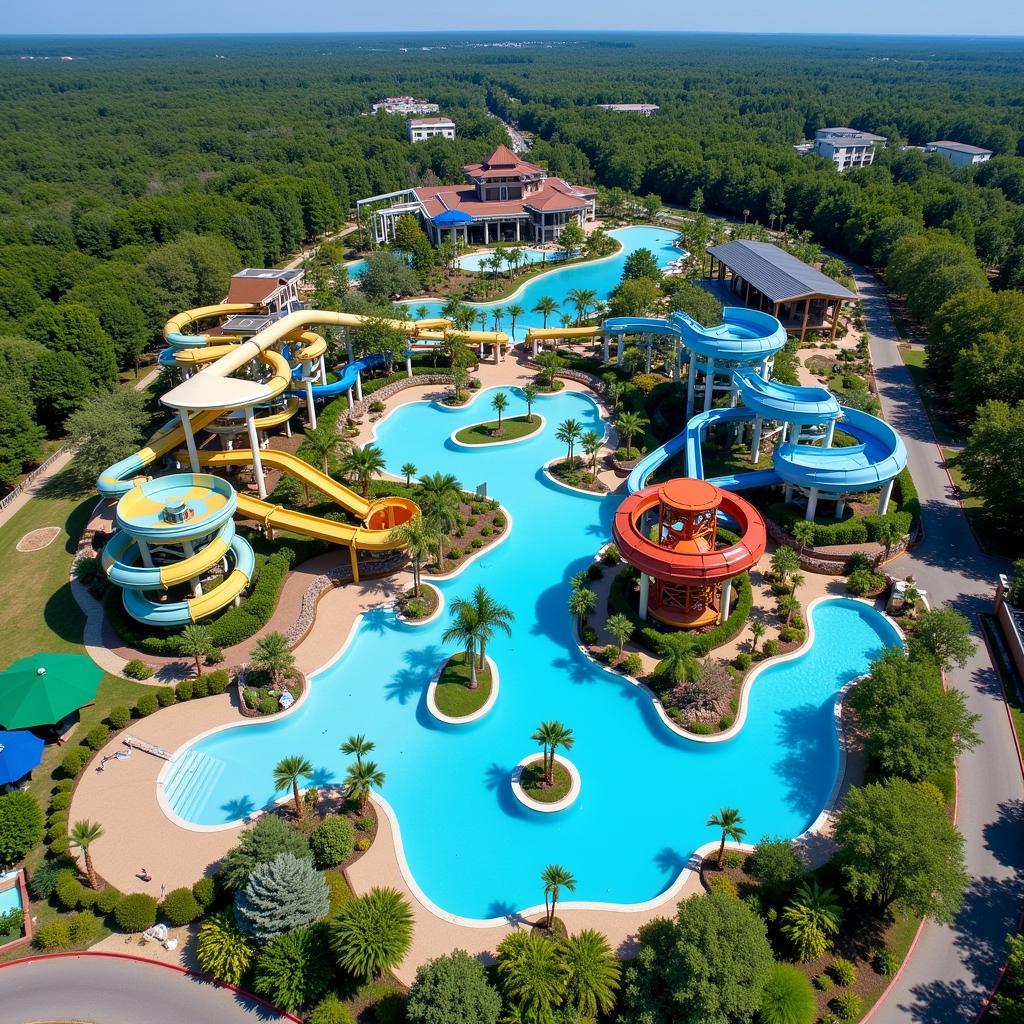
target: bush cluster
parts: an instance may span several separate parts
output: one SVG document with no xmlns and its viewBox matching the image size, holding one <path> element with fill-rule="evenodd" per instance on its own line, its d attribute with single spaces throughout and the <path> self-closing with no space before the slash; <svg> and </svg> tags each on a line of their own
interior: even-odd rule
<svg viewBox="0 0 1024 1024">
<path fill-rule="evenodd" d="M 310 837 L 310 847 L 313 853 L 315 867 L 322 869 L 332 867 L 344 861 L 352 852 L 355 841 L 354 830 L 348 818 L 338 815 L 333 815 L 324 819 L 316 828 Z"/>
<path fill-rule="evenodd" d="M 139 659 L 131 659 L 125 666 L 123 670 L 124 676 L 130 679 L 141 681 L 150 678 L 154 675 L 154 670 L 151 666 Z"/>
<path fill-rule="evenodd" d="M 141 933 L 155 924 L 157 911 L 157 900 L 147 894 L 135 893 L 123 897 L 114 910 L 114 919 L 120 931 L 128 933 Z"/>
<path fill-rule="evenodd" d="M 910 533 L 913 523 L 912 515 L 909 511 L 897 510 L 881 515 L 855 516 L 847 520 L 824 523 L 814 522 L 814 535 L 810 542 L 813 547 L 848 544 L 860 544 L 878 540 L 883 525 L 890 522 L 896 524 L 901 535 Z M 804 521 L 800 510 L 783 502 L 770 504 L 766 511 L 767 516 L 789 533 L 795 523 Z"/>
</svg>

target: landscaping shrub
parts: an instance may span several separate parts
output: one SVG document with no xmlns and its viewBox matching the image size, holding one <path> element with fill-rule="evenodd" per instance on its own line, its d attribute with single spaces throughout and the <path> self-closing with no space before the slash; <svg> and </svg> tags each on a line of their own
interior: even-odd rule
<svg viewBox="0 0 1024 1024">
<path fill-rule="evenodd" d="M 709 735 L 713 734 L 714 730 L 710 724 L 703 722 L 691 722 L 684 725 L 685 729 L 689 732 L 695 735 Z"/>
<path fill-rule="evenodd" d="M 140 933 L 153 926 L 156 920 L 157 908 L 157 900 L 148 894 L 134 893 L 123 897 L 114 910 L 114 918 L 117 926 L 122 932 L 131 933 Z"/>
<path fill-rule="evenodd" d="M 356 823 L 356 827 L 359 831 L 366 832 L 370 832 L 373 830 L 375 823 L 375 819 L 371 816 L 367 815 L 359 819 Z"/>
<path fill-rule="evenodd" d="M 27 792 L 16 791 L 0 796 L 0 864 L 9 864 L 19 861 L 35 846 L 42 840 L 44 819 L 42 810 L 37 800 Z"/>
<path fill-rule="evenodd" d="M 309 860 L 311 855 L 307 838 L 277 815 L 269 814 L 259 818 L 255 825 L 242 831 L 237 844 L 225 857 L 218 878 L 220 886 L 227 892 L 231 893 L 244 887 L 256 865 L 269 861 L 279 854 L 287 852 Z"/>
<path fill-rule="evenodd" d="M 590 646 L 597 642 L 598 636 L 596 629 L 590 626 L 585 626 L 581 631 L 581 640 L 584 645 Z"/>
<path fill-rule="evenodd" d="M 108 726 L 101 723 L 97 725 L 87 733 L 85 740 L 86 744 L 94 751 L 100 750 L 109 740 L 110 730 Z"/>
<path fill-rule="evenodd" d="M 147 693 L 140 696 L 136 704 L 136 712 L 139 717 L 145 717 L 157 711 L 158 703 L 155 693 Z"/>
<path fill-rule="evenodd" d="M 328 917 L 334 917 L 337 913 L 353 896 L 350 888 L 342 875 L 337 872 L 330 871 L 325 874 L 325 878 L 328 888 L 328 900 L 329 904 Z"/>
<path fill-rule="evenodd" d="M 206 683 L 208 692 L 210 696 L 220 695 L 226 692 L 230 684 L 230 676 L 226 670 L 221 669 L 208 673 L 204 676 Z"/>
<path fill-rule="evenodd" d="M 738 897 L 738 887 L 736 882 L 729 876 L 722 874 L 713 874 L 707 881 L 707 886 L 710 892 L 723 894 L 734 897 Z"/>
<path fill-rule="evenodd" d="M 765 657 L 773 657 L 777 655 L 779 650 L 779 641 L 773 638 L 769 638 L 764 641 L 762 648 Z"/>
<path fill-rule="evenodd" d="M 334 968 L 323 925 L 287 931 L 271 939 L 259 954 L 254 971 L 254 988 L 257 993 L 268 998 L 277 1006 L 293 1014 L 323 998 L 330 986 L 334 975 Z"/>
<path fill-rule="evenodd" d="M 97 896 L 95 904 L 96 910 L 104 915 L 112 913 L 120 901 L 123 897 L 121 893 L 116 889 L 112 887 L 108 887 L 100 892 Z"/>
<path fill-rule="evenodd" d="M 75 784 L 74 780 L 65 778 L 57 781 L 54 786 L 54 790 L 57 792 L 72 792 Z"/>
<path fill-rule="evenodd" d="M 832 977 L 827 972 L 823 972 L 814 977 L 814 984 L 820 991 L 829 991 L 834 987 L 835 983 Z"/>
<path fill-rule="evenodd" d="M 276 713 L 279 709 L 278 700 L 270 694 L 260 698 L 257 708 L 262 715 L 271 715 Z"/>
<path fill-rule="evenodd" d="M 781 902 L 789 896 L 804 868 L 804 862 L 797 849 L 790 840 L 765 836 L 757 844 L 747 861 L 747 872 L 760 882 L 765 897 L 774 902 Z"/>
<path fill-rule="evenodd" d="M 192 699 L 195 691 L 195 680 L 188 678 L 177 683 L 175 687 L 175 693 L 177 701 L 185 702 Z"/>
<path fill-rule="evenodd" d="M 606 565 L 616 565 L 620 560 L 621 556 L 619 550 L 615 544 L 610 543 L 601 551 L 601 560 Z"/>
<path fill-rule="evenodd" d="M 67 750 L 64 754 L 61 761 L 61 769 L 66 776 L 73 777 L 78 775 L 91 757 L 91 753 L 84 747 L 74 747 Z"/>
<path fill-rule="evenodd" d="M 139 659 L 133 659 L 128 661 L 123 670 L 123 673 L 127 678 L 141 681 L 149 678 L 154 675 L 154 669 L 146 663 Z"/>
<path fill-rule="evenodd" d="M 165 686 L 155 691 L 156 698 L 158 703 L 161 708 L 170 706 L 175 703 L 177 699 L 175 689 L 170 686 Z"/>
<path fill-rule="evenodd" d="M 209 696 L 209 689 L 207 679 L 205 675 L 200 675 L 193 680 L 192 697 L 197 698 L 201 698 Z"/>
<path fill-rule="evenodd" d="M 884 976 L 891 976 L 898 970 L 901 962 L 900 958 L 896 952 L 888 948 L 879 948 L 873 952 L 871 959 L 872 965 L 877 974 Z"/>
<path fill-rule="evenodd" d="M 630 652 L 621 661 L 619 668 L 624 674 L 637 678 L 642 674 L 643 668 L 643 663 L 640 655 L 635 652 Z"/>
<path fill-rule="evenodd" d="M 741 852 L 732 849 L 725 854 L 724 862 L 726 867 L 732 869 L 738 869 L 742 867 L 746 858 Z"/>
<path fill-rule="evenodd" d="M 173 926 L 181 926 L 189 923 L 201 915 L 202 909 L 189 887 L 182 887 L 172 890 L 166 894 L 160 909 L 162 914 Z"/>
<path fill-rule="evenodd" d="M 502 1000 L 498 993 L 488 982 L 484 966 L 462 949 L 419 966 L 410 994 L 407 1009 L 407 1024 L 440 1024 L 462 1022 L 466 1024 L 496 1024 L 502 1010 Z"/>
<path fill-rule="evenodd" d="M 223 649 L 217 646 L 213 646 L 207 653 L 205 659 L 205 663 L 211 666 L 220 664 L 224 661 L 225 657 Z"/>
<path fill-rule="evenodd" d="M 72 862 L 64 858 L 45 858 L 31 874 L 28 883 L 29 894 L 34 900 L 43 901 L 48 900 L 54 893 L 56 884 L 62 873 L 72 868 Z"/>
<path fill-rule="evenodd" d="M 598 563 L 591 563 L 586 570 L 587 580 L 592 582 L 602 578 L 604 572 Z"/>
<path fill-rule="evenodd" d="M 863 1002 L 860 996 L 853 992 L 845 992 L 839 994 L 831 1001 L 830 1006 L 839 1018 L 844 1021 L 859 1021 L 863 1013 Z"/>
<path fill-rule="evenodd" d="M 73 910 L 78 907 L 83 894 L 84 888 L 75 875 L 69 868 L 66 872 L 62 872 L 55 885 L 54 894 L 59 905 L 66 910 Z"/>
<path fill-rule="evenodd" d="M 72 944 L 69 918 L 60 917 L 55 920 L 38 928 L 34 935 L 34 944 L 41 952 L 53 952 L 68 948 Z"/>
<path fill-rule="evenodd" d="M 810 981 L 800 969 L 790 964 L 776 963 L 771 969 L 762 992 L 759 1018 L 760 1024 L 813 1024 L 817 1018 L 817 1001 Z"/>
<path fill-rule="evenodd" d="M 857 568 L 850 573 L 847 580 L 847 588 L 855 595 L 861 595 L 882 589 L 886 583 L 886 577 L 882 574 L 863 568 Z"/>
<path fill-rule="evenodd" d="M 876 540 L 887 521 L 895 524 L 901 535 L 909 533 L 913 524 L 911 512 L 892 509 L 883 516 L 875 515 L 855 516 L 842 521 L 814 522 L 814 534 L 810 542 L 812 547 L 847 544 L 860 544 Z M 766 515 L 789 533 L 795 523 L 804 519 L 801 511 L 793 505 L 777 502 L 768 506 Z"/>
<path fill-rule="evenodd" d="M 298 929 L 305 928 L 324 918 L 328 911 L 328 892 L 323 876 L 314 869 L 308 860 L 289 853 L 280 853 L 271 860 L 256 865 L 244 888 L 235 894 L 235 914 L 242 931 L 262 941 Z"/>
<path fill-rule="evenodd" d="M 55 818 L 48 826 L 45 833 L 45 840 L 50 843 L 62 839 L 66 839 L 68 834 L 67 823 L 67 818 L 66 814 L 61 817 Z"/>
<path fill-rule="evenodd" d="M 71 802 L 72 794 L 68 792 L 58 792 L 51 797 L 50 804 L 50 808 L 57 811 L 69 808 Z"/>
<path fill-rule="evenodd" d="M 100 920 L 92 913 L 88 911 L 82 911 L 71 915 L 68 919 L 70 943 L 75 946 L 81 946 L 88 945 L 97 935 L 100 929 Z"/>
<path fill-rule="evenodd" d="M 367 838 L 359 838 L 355 844 L 355 849 L 359 852 L 364 852 L 370 849 L 371 844 L 371 840 Z"/>
<path fill-rule="evenodd" d="M 248 970 L 254 955 L 252 941 L 239 930 L 234 914 L 229 910 L 208 917 L 200 927 L 196 947 L 197 960 L 201 969 L 215 979 L 233 985 L 239 985 Z"/>
<path fill-rule="evenodd" d="M 835 959 L 828 969 L 829 973 L 838 985 L 846 987 L 850 986 L 856 983 L 857 977 L 857 971 L 855 965 L 847 959 L 839 957 Z"/>
<path fill-rule="evenodd" d="M 332 867 L 344 861 L 352 852 L 355 840 L 353 826 L 347 818 L 337 815 L 333 815 L 324 819 L 316 828 L 310 837 L 310 847 L 312 851 L 315 866 L 321 869 Z"/>
<path fill-rule="evenodd" d="M 355 1024 L 355 1019 L 350 1009 L 335 994 L 330 993 L 317 1005 L 308 1018 L 308 1024 Z"/>
<path fill-rule="evenodd" d="M 111 728 L 115 730 L 120 730 L 125 728 L 131 720 L 131 712 L 129 708 L 122 705 L 118 705 L 111 709 L 108 715 L 107 720 Z"/>
<path fill-rule="evenodd" d="M 192 894 L 200 907 L 204 912 L 212 906 L 216 898 L 216 883 L 212 877 L 205 877 L 198 880 L 192 887 Z"/>
<path fill-rule="evenodd" d="M 744 671 L 749 668 L 752 662 L 752 657 L 750 653 L 746 652 L 739 652 L 734 659 L 734 664 L 737 669 Z"/>
</svg>

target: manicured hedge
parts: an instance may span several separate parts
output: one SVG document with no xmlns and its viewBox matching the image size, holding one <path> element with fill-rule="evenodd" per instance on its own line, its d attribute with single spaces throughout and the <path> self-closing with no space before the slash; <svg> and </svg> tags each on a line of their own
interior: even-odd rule
<svg viewBox="0 0 1024 1024">
<path fill-rule="evenodd" d="M 884 515 L 855 516 L 843 521 L 814 521 L 815 532 L 810 544 L 815 547 L 851 544 L 861 544 L 877 540 L 882 523 L 895 522 L 902 534 L 908 534 L 912 526 L 912 515 L 905 511 L 892 511 Z M 803 520 L 803 514 L 797 507 L 778 501 L 767 508 L 767 516 L 785 530 L 790 533 L 795 523 Z"/>
</svg>

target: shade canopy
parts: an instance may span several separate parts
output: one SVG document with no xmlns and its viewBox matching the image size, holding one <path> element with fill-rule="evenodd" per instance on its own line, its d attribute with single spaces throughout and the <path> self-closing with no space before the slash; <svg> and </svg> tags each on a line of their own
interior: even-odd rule
<svg viewBox="0 0 1024 1024">
<path fill-rule="evenodd" d="M 40 763 L 44 747 L 44 740 L 29 731 L 0 731 L 0 785 L 19 781 Z"/>
<path fill-rule="evenodd" d="M 471 223 L 473 219 L 471 215 L 463 211 L 455 209 L 450 209 L 433 218 L 433 224 L 440 226 L 448 226 L 461 225 Z"/>
<path fill-rule="evenodd" d="M 9 729 L 29 728 L 33 726 L 54 724 L 69 714 L 94 700 L 103 673 L 88 656 L 72 654 L 43 654 L 19 660 L 0 674 L 0 726 Z"/>
</svg>

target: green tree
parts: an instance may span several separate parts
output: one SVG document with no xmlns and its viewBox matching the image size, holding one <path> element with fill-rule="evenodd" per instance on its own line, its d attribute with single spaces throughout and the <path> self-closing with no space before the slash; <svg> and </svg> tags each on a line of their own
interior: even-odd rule
<svg viewBox="0 0 1024 1024">
<path fill-rule="evenodd" d="M 583 629 L 589 616 L 597 609 L 597 595 L 587 587 L 573 587 L 568 602 L 568 609 L 571 614 L 576 617 L 579 629 Z"/>
<path fill-rule="evenodd" d="M 419 470 L 413 462 L 405 462 L 401 468 L 401 473 L 405 478 L 405 483 L 406 487 L 410 487 L 412 478 Z"/>
<path fill-rule="evenodd" d="M 695 653 L 693 636 L 686 632 L 680 631 L 674 633 L 658 634 L 657 638 L 652 637 L 656 652 L 660 659 L 652 674 L 663 686 L 676 686 L 696 679 L 700 671 L 700 663 Z"/>
<path fill-rule="evenodd" d="M 751 642 L 751 653 L 756 653 L 758 644 L 760 640 L 767 632 L 767 628 L 764 623 L 758 620 L 754 620 L 750 625 L 750 629 L 752 637 Z"/>
<path fill-rule="evenodd" d="M 974 653 L 976 646 L 971 634 L 971 624 L 964 615 L 944 604 L 920 614 L 911 643 L 911 651 L 920 651 L 933 659 L 946 672 L 955 666 L 963 669 Z"/>
<path fill-rule="evenodd" d="M 482 964 L 463 950 L 457 949 L 450 954 L 440 957 L 418 967 L 415 980 L 410 990 L 406 1011 L 407 1024 L 497 1024 L 502 1008 L 500 994 L 489 984 Z"/>
<path fill-rule="evenodd" d="M 357 764 L 361 767 L 363 763 L 363 759 L 375 749 L 375 743 L 367 739 L 364 734 L 354 734 L 341 744 L 339 749 L 343 753 L 349 756 L 355 756 Z"/>
<path fill-rule="evenodd" d="M 656 283 L 646 276 L 633 279 L 625 279 L 614 289 L 609 297 L 608 312 L 611 317 L 641 317 L 651 315 L 658 309 L 663 296 Z"/>
<path fill-rule="evenodd" d="M 799 557 L 793 549 L 785 545 L 780 545 L 771 556 L 771 567 L 774 578 L 781 585 L 785 585 L 790 579 L 793 574 L 798 572 L 800 567 Z"/>
<path fill-rule="evenodd" d="M 511 323 L 510 330 L 510 334 L 513 339 L 515 338 L 516 323 L 518 319 L 525 313 L 525 308 L 518 304 L 510 304 L 506 309 L 507 314 L 510 318 Z"/>
<path fill-rule="evenodd" d="M 15 791 L 0 796 L 0 865 L 9 865 L 18 861 L 43 839 L 43 814 L 38 802 L 30 793 L 23 791 Z"/>
<path fill-rule="evenodd" d="M 295 1014 L 317 1002 L 326 994 L 334 978 L 334 967 L 326 937 L 326 929 L 320 924 L 278 935 L 270 940 L 257 956 L 253 975 L 255 992 L 269 999 L 273 1004 L 289 1013 Z"/>
<path fill-rule="evenodd" d="M 256 668 L 269 674 L 272 687 L 278 690 L 295 669 L 295 657 L 291 651 L 287 637 L 278 631 L 271 631 L 259 639 L 254 645 L 250 653 L 250 663 Z"/>
<path fill-rule="evenodd" d="M 269 862 L 280 854 L 287 853 L 299 858 L 312 859 L 308 840 L 302 832 L 288 824 L 278 815 L 262 815 L 253 826 L 241 832 L 237 845 L 230 850 L 224 859 L 220 872 L 220 882 L 228 892 L 234 892 L 244 887 L 257 864 Z"/>
<path fill-rule="evenodd" d="M 13 398 L 5 394 L 0 396 L 0 485 L 8 486 L 14 484 L 26 466 L 40 460 L 42 453 L 42 442 L 46 431 L 34 422 L 25 407 Z"/>
<path fill-rule="evenodd" d="M 1019 523 L 1024 516 L 1024 403 L 1013 406 L 1001 401 L 989 401 L 980 407 L 963 452 L 959 455 L 959 462 L 972 494 L 983 500 L 986 517 L 1009 524 Z"/>
<path fill-rule="evenodd" d="M 586 317 L 588 312 L 597 307 L 598 299 L 598 292 L 593 289 L 578 289 L 571 289 L 567 292 L 565 301 L 569 303 L 576 310 L 576 325 L 579 326 Z"/>
<path fill-rule="evenodd" d="M 77 356 L 67 351 L 52 352 L 46 351 L 32 363 L 30 375 L 32 395 L 36 411 L 36 418 L 47 427 L 50 434 L 55 435 L 61 433 L 67 420 L 76 409 L 80 408 L 87 398 L 94 393 L 95 389 L 83 364 Z"/>
<path fill-rule="evenodd" d="M 416 271 L 398 256 L 390 252 L 375 252 L 366 257 L 366 268 L 359 281 L 359 289 L 371 303 L 387 304 L 397 297 L 415 294 L 421 290 L 420 278 Z"/>
<path fill-rule="evenodd" d="M 481 584 L 474 588 L 470 603 L 476 620 L 478 635 L 477 645 L 478 657 L 478 667 L 483 668 L 485 662 L 487 645 L 493 637 L 495 630 L 500 630 L 508 636 L 512 634 L 512 627 L 515 617 L 511 609 L 497 602 Z M 457 599 L 452 603 L 453 610 L 462 607 L 463 599 Z"/>
<path fill-rule="evenodd" d="M 255 949 L 252 940 L 240 930 L 234 914 L 230 911 L 223 911 L 209 916 L 201 925 L 197 938 L 196 953 L 199 966 L 203 972 L 218 981 L 235 986 L 240 985 L 254 959 Z"/>
<path fill-rule="evenodd" d="M 528 383 L 522 386 L 521 390 L 527 405 L 527 421 L 533 423 L 532 407 L 539 393 L 539 389 L 534 384 Z"/>
<path fill-rule="evenodd" d="M 963 839 L 931 792 L 905 780 L 895 779 L 850 790 L 834 831 L 848 888 L 853 896 L 869 900 L 882 912 L 886 912 L 898 901 L 907 912 L 928 917 L 939 923 L 951 922 L 961 906 L 968 880 L 963 859 Z"/>
<path fill-rule="evenodd" d="M 575 418 L 568 418 L 560 423 L 556 431 L 556 439 L 567 445 L 567 462 L 570 466 L 573 461 L 575 444 L 579 441 L 583 433 L 581 424 Z"/>
<path fill-rule="evenodd" d="M 564 360 L 555 352 L 547 351 L 542 353 L 537 357 L 536 362 L 541 368 L 538 379 L 542 386 L 549 390 L 553 389 L 557 371 L 565 365 Z"/>
<path fill-rule="evenodd" d="M 411 908 L 402 894 L 395 889 L 374 887 L 366 895 L 355 897 L 347 902 L 330 926 L 330 944 L 339 967 L 361 978 L 379 977 L 383 972 L 398 966 L 404 958 L 412 942 L 413 918 Z"/>
<path fill-rule="evenodd" d="M 386 776 L 374 761 L 363 761 L 349 766 L 343 783 L 347 796 L 357 801 L 360 814 L 365 813 L 366 806 L 373 789 L 379 789 L 383 787 Z"/>
<path fill-rule="evenodd" d="M 646 278 L 659 283 L 663 276 L 654 253 L 648 248 L 641 247 L 631 252 L 625 261 L 622 274 L 623 280 L 634 280 L 642 278 Z"/>
<path fill-rule="evenodd" d="M 525 1024 L 553 1024 L 555 1011 L 561 1004 L 567 986 L 567 969 L 560 955 L 557 944 L 536 936 L 531 932 L 519 930 L 509 933 L 499 945 L 497 951 L 497 973 L 499 984 L 512 1020 L 521 1021 Z"/>
<path fill-rule="evenodd" d="M 402 545 L 408 552 L 413 564 L 413 585 L 414 596 L 418 598 L 421 593 L 421 572 L 422 564 L 439 550 L 440 538 L 436 530 L 429 526 L 421 513 L 418 513 L 405 523 L 392 529 L 390 536 L 392 540 Z"/>
<path fill-rule="evenodd" d="M 532 736 L 533 740 L 543 747 L 543 766 L 547 785 L 553 785 L 555 756 L 559 748 L 570 750 L 576 741 L 572 729 L 555 720 L 542 721 Z"/>
<path fill-rule="evenodd" d="M 378 446 L 369 443 L 360 448 L 355 446 L 346 452 L 342 460 L 342 469 L 345 474 L 359 484 L 364 500 L 369 498 L 369 490 L 371 481 L 386 469 L 386 461 L 382 451 Z"/>
<path fill-rule="evenodd" d="M 280 792 L 292 788 L 297 819 L 303 819 L 303 810 L 299 785 L 300 779 L 307 779 L 312 777 L 313 767 L 309 760 L 297 755 L 284 758 L 278 762 L 274 769 L 273 776 L 275 791 Z"/>
<path fill-rule="evenodd" d="M 762 994 L 758 1018 L 761 1024 L 814 1024 L 818 1017 L 816 996 L 812 985 L 807 975 L 794 965 L 776 962 L 769 971 Z"/>
<path fill-rule="evenodd" d="M 620 963 L 604 935 L 594 929 L 584 929 L 560 942 L 559 953 L 567 971 L 567 981 L 564 999 L 566 1005 L 575 1008 L 584 1019 L 594 1020 L 599 1013 L 607 1015 L 614 1009 L 620 977 Z"/>
<path fill-rule="evenodd" d="M 789 839 L 764 836 L 756 845 L 748 860 L 747 871 L 761 883 L 761 892 L 770 901 L 777 902 L 787 897 L 804 870 L 805 863 L 797 849 Z"/>
<path fill-rule="evenodd" d="M 438 535 L 439 569 L 444 569 L 444 539 L 462 524 L 462 514 L 460 509 L 462 494 L 460 482 L 452 474 L 434 473 L 421 478 L 418 499 L 425 521 Z"/>
<path fill-rule="evenodd" d="M 68 837 L 72 846 L 79 848 L 82 852 L 86 875 L 91 889 L 97 889 L 97 878 L 90 850 L 93 843 L 103 836 L 104 832 L 101 823 L 84 819 L 75 822 L 69 832 Z"/>
<path fill-rule="evenodd" d="M 117 378 L 117 364 L 113 342 L 103 329 L 96 314 L 87 306 L 76 303 L 64 303 L 57 305 L 48 303 L 39 307 L 25 322 L 25 333 L 31 339 L 41 342 L 53 351 L 67 352 L 77 357 L 85 368 L 91 384 L 95 387 L 114 383 Z"/>
<path fill-rule="evenodd" d="M 606 630 L 611 634 L 618 644 L 618 654 L 622 654 L 624 645 L 631 637 L 635 630 L 634 624 L 630 618 L 620 613 L 616 613 L 608 618 L 605 625 Z"/>
<path fill-rule="evenodd" d="M 722 304 L 714 295 L 687 278 L 679 276 L 662 278 L 661 289 L 668 298 L 668 306 L 670 310 L 685 313 L 705 327 L 715 327 L 723 321 Z"/>
<path fill-rule="evenodd" d="M 71 414 L 66 423 L 68 443 L 75 448 L 74 469 L 82 479 L 91 482 L 113 463 L 140 447 L 144 430 L 150 422 L 150 414 L 146 407 L 146 398 L 144 394 L 128 387 L 103 391 L 86 399 L 77 410 Z"/>
<path fill-rule="evenodd" d="M 508 395 L 503 391 L 499 391 L 492 397 L 491 406 L 497 414 L 497 425 L 495 433 L 499 435 L 503 433 L 502 428 L 502 415 L 508 406 Z"/>
<path fill-rule="evenodd" d="M 816 529 L 815 524 L 805 519 L 797 520 L 791 527 L 790 532 L 798 547 L 798 555 L 802 554 L 807 545 L 812 545 L 816 534 Z"/>
<path fill-rule="evenodd" d="M 584 232 L 577 220 L 573 219 L 566 223 L 558 239 L 558 245 L 565 252 L 567 256 L 580 249 L 584 244 L 586 237 Z"/>
<path fill-rule="evenodd" d="M 718 813 L 711 815 L 706 823 L 708 827 L 714 827 L 721 830 L 721 839 L 717 859 L 719 869 L 723 868 L 725 852 L 725 845 L 728 839 L 739 843 L 747 832 L 741 825 L 743 819 L 738 809 L 729 807 L 722 807 Z"/>
<path fill-rule="evenodd" d="M 336 423 L 324 420 L 314 428 L 306 430 L 298 453 L 313 464 L 319 464 L 321 471 L 326 475 L 330 475 L 330 468 L 333 458 L 348 447 L 347 443 L 338 431 Z"/>
<path fill-rule="evenodd" d="M 532 312 L 540 314 L 543 318 L 542 323 L 544 330 L 548 325 L 548 318 L 559 308 L 557 302 L 550 296 L 545 295 L 540 297 L 535 305 L 532 309 Z"/>
<path fill-rule="evenodd" d="M 614 424 L 620 435 L 624 438 L 627 457 L 632 457 L 633 447 L 632 443 L 634 436 L 642 433 L 648 425 L 648 420 L 639 413 L 630 411 L 623 411 L 618 414 Z"/>
<path fill-rule="evenodd" d="M 793 945 L 800 960 L 806 962 L 819 959 L 828 951 L 841 923 L 842 913 L 838 898 L 833 890 L 819 885 L 816 881 L 802 883 L 782 913 L 780 929 Z"/>
<path fill-rule="evenodd" d="M 236 893 L 234 901 L 235 914 L 240 929 L 260 941 L 266 941 L 284 933 L 307 927 L 321 920 L 327 915 L 329 907 L 327 886 L 323 875 L 316 871 L 308 859 L 299 858 L 289 853 L 281 853 L 271 860 L 255 866 L 244 888 Z"/>
<path fill-rule="evenodd" d="M 476 690 L 479 686 L 477 671 L 478 667 L 476 652 L 481 639 L 481 627 L 478 611 L 472 603 L 463 599 L 458 599 L 458 603 L 453 603 L 450 613 L 453 620 L 442 636 L 442 643 L 458 643 L 463 647 L 470 671 L 469 690 Z"/>
<path fill-rule="evenodd" d="M 597 460 L 603 444 L 603 438 L 596 432 L 591 430 L 584 433 L 580 441 L 580 446 L 584 453 L 589 457 L 591 464 L 591 472 L 596 479 L 597 472 Z"/>
<path fill-rule="evenodd" d="M 209 654 L 213 647 L 212 634 L 208 626 L 193 623 L 185 626 L 178 638 L 178 649 L 181 654 L 194 659 L 196 679 L 202 675 L 202 668 L 201 659 Z"/>
<path fill-rule="evenodd" d="M 576 880 L 572 873 L 559 864 L 549 864 L 541 874 L 541 880 L 544 886 L 546 917 L 546 927 L 550 930 L 553 926 L 557 904 L 562 888 L 571 893 L 576 891 Z M 552 756 L 555 750 L 552 746 Z M 561 745 L 566 745 L 563 740 Z"/>
</svg>

